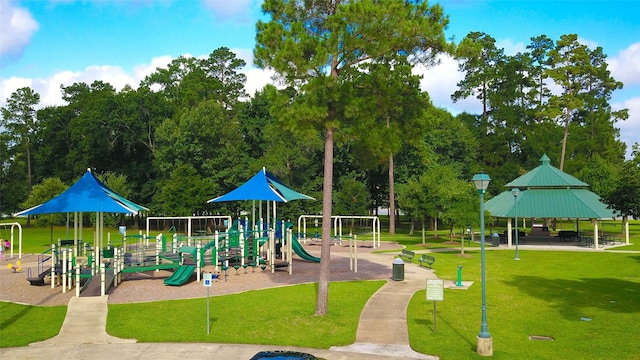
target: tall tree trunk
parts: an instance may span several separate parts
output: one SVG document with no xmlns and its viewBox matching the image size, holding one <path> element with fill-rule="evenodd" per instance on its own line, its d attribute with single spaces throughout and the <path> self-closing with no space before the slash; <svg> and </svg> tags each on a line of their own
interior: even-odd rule
<svg viewBox="0 0 640 360">
<path fill-rule="evenodd" d="M 566 149 L 567 140 L 568 136 L 569 126 L 571 119 L 571 113 L 569 109 L 567 109 L 567 112 L 565 118 L 564 131 L 561 150 L 561 156 L 559 170 L 563 171 Z"/>
<path fill-rule="evenodd" d="M 396 219 L 395 204 L 394 178 L 394 167 L 393 154 L 390 154 L 389 159 L 389 204 L 390 202 L 389 213 L 390 218 L 389 227 L 389 234 L 394 236 L 395 232 L 395 223 Z"/>
<path fill-rule="evenodd" d="M 332 201 L 333 154 L 334 139 L 333 138 L 333 129 L 329 128 L 326 132 L 325 146 L 324 151 L 324 166 L 323 189 L 322 226 L 321 253 L 321 257 L 317 297 L 315 315 L 320 316 L 325 315 L 328 310 L 328 299 L 330 268 L 330 256 Z"/>
</svg>

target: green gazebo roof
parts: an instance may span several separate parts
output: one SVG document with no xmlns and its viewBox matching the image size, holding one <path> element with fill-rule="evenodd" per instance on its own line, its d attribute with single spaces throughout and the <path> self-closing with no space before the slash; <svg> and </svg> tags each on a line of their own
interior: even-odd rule
<svg viewBox="0 0 640 360">
<path fill-rule="evenodd" d="M 510 189 L 504 192 L 486 202 L 485 207 L 494 217 L 501 217 L 512 218 L 516 216 L 521 217 L 548 218 L 581 218 L 585 219 L 598 218 L 612 218 L 616 216 L 615 211 L 607 208 L 606 204 L 602 203 L 599 196 L 587 189 L 589 185 L 570 175 L 552 166 L 548 157 L 544 154 L 541 159 L 541 165 L 505 185 L 509 188 L 519 188 L 520 192 L 515 199 Z M 515 204 L 517 200 L 517 215 Z"/>
<path fill-rule="evenodd" d="M 564 188 L 587 188 L 589 185 L 551 165 L 548 157 L 545 153 L 540 160 L 541 165 L 505 185 L 507 188 L 519 188 L 522 190 L 528 188 L 540 187 L 547 188 L 557 187 Z"/>
</svg>

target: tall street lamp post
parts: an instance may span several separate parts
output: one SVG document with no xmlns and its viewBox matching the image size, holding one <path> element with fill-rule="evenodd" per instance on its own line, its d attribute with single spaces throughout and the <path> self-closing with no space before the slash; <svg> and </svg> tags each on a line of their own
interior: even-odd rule
<svg viewBox="0 0 640 360">
<path fill-rule="evenodd" d="M 517 188 L 513 188 L 511 191 L 514 198 L 514 202 L 515 224 L 515 237 L 516 251 L 515 260 L 520 260 L 519 255 L 519 251 L 518 247 L 519 243 L 518 219 L 517 214 L 517 198 L 520 192 L 521 191 Z"/>
<path fill-rule="evenodd" d="M 485 264 L 485 241 L 484 218 L 484 194 L 491 180 L 489 176 L 483 173 L 474 175 L 472 180 L 480 196 L 480 225 L 481 229 L 480 233 L 481 239 L 481 277 L 482 299 L 482 319 L 480 332 L 477 336 L 477 353 L 482 356 L 493 356 L 492 338 L 488 330 L 488 327 L 486 313 L 486 287 Z"/>
</svg>

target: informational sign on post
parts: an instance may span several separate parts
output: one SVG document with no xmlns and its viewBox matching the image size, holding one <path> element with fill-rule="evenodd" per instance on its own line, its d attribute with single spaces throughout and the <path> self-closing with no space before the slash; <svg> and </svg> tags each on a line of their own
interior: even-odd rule
<svg viewBox="0 0 640 360">
<path fill-rule="evenodd" d="M 436 279 L 427 279 L 426 286 L 426 301 L 444 301 L 444 280 Z"/>
<path fill-rule="evenodd" d="M 434 316 L 433 320 L 434 328 L 434 332 L 438 331 L 437 330 L 436 319 L 436 305 L 437 301 L 444 301 L 444 280 L 438 279 L 426 279 L 426 301 L 433 301 L 434 307 L 434 313 L 433 311 Z"/>
<path fill-rule="evenodd" d="M 204 273 L 203 276 L 203 283 L 205 287 L 211 287 L 212 283 L 213 276 L 212 275 L 214 274 L 208 273 Z"/>
<path fill-rule="evenodd" d="M 212 273 L 204 273 L 203 276 L 203 284 L 205 288 L 206 286 L 207 292 L 207 313 L 206 311 L 207 317 L 207 334 L 210 334 L 210 316 L 209 295 L 209 290 L 212 285 L 213 275 Z"/>
</svg>

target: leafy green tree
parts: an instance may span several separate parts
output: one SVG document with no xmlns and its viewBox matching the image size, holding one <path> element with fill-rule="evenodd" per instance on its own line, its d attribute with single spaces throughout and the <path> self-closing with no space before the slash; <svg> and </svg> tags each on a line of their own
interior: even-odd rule
<svg viewBox="0 0 640 360">
<path fill-rule="evenodd" d="M 212 95 L 207 98 L 214 98 L 221 102 L 227 110 L 234 108 L 240 99 L 246 97 L 244 86 L 246 82 L 246 75 L 240 72 L 246 64 L 244 60 L 237 58 L 235 54 L 225 47 L 221 47 L 213 51 L 206 60 L 202 60 L 202 66 L 208 78 L 213 79 L 211 88 Z"/>
<path fill-rule="evenodd" d="M 411 219 L 411 226 L 409 234 L 412 235 L 414 231 L 415 221 L 419 221 L 421 225 L 422 240 L 422 244 L 426 245 L 425 228 L 425 223 L 430 209 L 425 196 L 427 188 L 427 184 L 425 184 L 426 177 L 422 176 L 421 177 L 409 179 L 408 182 L 398 184 L 398 203 L 400 210 L 406 213 Z"/>
<path fill-rule="evenodd" d="M 32 179 L 31 154 L 33 138 L 37 128 L 36 107 L 39 103 L 41 96 L 32 89 L 28 87 L 23 87 L 12 93 L 8 100 L 6 105 L 0 109 L 2 116 L 0 123 L 0 127 L 4 127 L 10 137 L 9 140 L 10 147 L 15 147 L 25 154 L 27 169 L 27 177 L 28 191 L 31 192 L 32 188 Z"/>
<path fill-rule="evenodd" d="M 469 174 L 473 173 L 473 169 L 477 164 L 477 150 L 480 139 L 476 138 L 472 132 L 459 117 L 454 117 L 447 111 L 441 108 L 429 107 L 428 112 L 429 122 L 430 126 L 424 137 L 424 145 L 428 148 L 421 151 L 419 157 L 423 159 L 423 163 L 428 166 L 436 164 L 453 166 L 459 174 Z M 416 168 L 417 164 L 412 167 Z"/>
<path fill-rule="evenodd" d="M 577 34 L 562 35 L 556 43 L 554 48 L 548 52 L 550 66 L 547 70 L 548 77 L 561 88 L 561 93 L 550 96 L 546 109 L 547 115 L 553 119 L 557 119 L 563 124 L 564 130 L 559 170 L 564 169 L 570 125 L 581 110 L 594 110 L 597 97 L 606 103 L 598 102 L 600 106 L 605 105 L 615 90 L 622 88 L 622 83 L 616 81 L 610 76 L 601 47 L 591 51 L 587 46 L 579 43 Z M 624 111 L 613 114 L 607 108 L 603 109 L 613 116 L 624 116 Z M 589 106 L 590 102 L 594 106 Z"/>
<path fill-rule="evenodd" d="M 113 116 L 117 107 L 115 87 L 102 81 L 95 81 L 90 85 L 83 83 L 78 83 L 62 88 L 64 99 L 72 111 L 73 117 L 69 122 L 69 138 L 72 145 L 65 158 L 66 162 L 65 166 L 74 174 L 82 174 L 88 168 L 95 169 L 98 173 L 108 170 L 110 165 L 113 161 Z"/>
<path fill-rule="evenodd" d="M 207 200 L 232 190 L 253 175 L 251 170 L 237 164 L 247 164 L 246 159 L 242 152 L 242 136 L 239 125 L 231 113 L 225 110 L 222 104 L 215 100 L 202 101 L 197 107 L 184 109 L 175 119 L 166 119 L 157 129 L 155 134 L 157 146 L 154 163 L 161 176 L 161 180 L 166 180 L 178 167 L 185 165 L 195 170 L 198 175 L 211 181 L 216 186 L 207 188 L 207 194 L 198 200 L 203 207 Z M 186 213 L 192 214 L 199 207 Z"/>
<path fill-rule="evenodd" d="M 346 107 L 345 116 L 353 119 L 354 127 L 351 134 L 354 139 L 354 150 L 363 160 L 360 165 L 368 169 L 381 164 L 387 164 L 389 191 L 389 212 L 394 215 L 390 217 L 389 232 L 392 236 L 395 232 L 395 172 L 394 155 L 400 151 L 403 143 L 414 143 L 422 139 L 428 125 L 424 112 L 431 105 L 428 96 L 420 92 L 419 85 L 420 77 L 412 74 L 412 65 L 404 58 L 392 57 L 377 63 L 363 63 L 354 72 L 350 80 L 353 84 L 347 97 L 354 100 Z"/>
<path fill-rule="evenodd" d="M 337 131 L 349 127 L 344 109 L 351 99 L 341 97 L 349 88 L 348 77 L 350 70 L 365 62 L 378 63 L 391 56 L 408 57 L 428 64 L 434 62 L 438 53 L 446 46 L 443 29 L 449 22 L 439 5 L 430 6 L 424 1 L 406 2 L 380 2 L 372 0 L 346 1 L 303 2 L 282 0 L 266 0 L 261 8 L 270 20 L 257 22 L 256 47 L 254 53 L 257 66 L 274 69 L 280 80 L 295 91 L 295 97 L 278 104 L 281 111 L 278 117 L 299 133 L 312 137 L 323 136 L 325 142 L 324 151 L 323 216 L 321 263 L 316 310 L 316 315 L 325 315 L 328 308 L 330 219 L 332 210 L 333 166 L 334 137 Z"/>
<path fill-rule="evenodd" d="M 46 178 L 40 183 L 34 186 L 27 199 L 21 205 L 24 210 L 39 205 L 52 199 L 68 189 L 68 186 L 59 179 L 60 178 Z M 65 222 L 65 214 L 59 213 L 55 213 L 53 214 L 46 214 L 38 215 L 36 219 L 36 224 L 39 226 L 44 226 L 63 225 Z"/>
<path fill-rule="evenodd" d="M 334 213 L 338 215 L 367 215 L 369 206 L 370 198 L 366 185 L 362 181 L 357 174 L 353 173 L 347 176 L 342 177 L 339 182 L 339 190 L 334 193 Z M 354 233 L 355 219 L 352 219 L 350 226 L 350 233 Z"/>
<path fill-rule="evenodd" d="M 211 191 L 215 191 L 216 187 L 213 181 L 200 175 L 194 167 L 189 164 L 181 164 L 172 170 L 169 179 L 163 182 L 160 190 L 157 196 L 156 202 L 159 212 L 165 216 L 188 216 L 196 214 L 201 214 L 206 210 L 205 203 L 209 196 Z"/>
<path fill-rule="evenodd" d="M 483 32 L 469 32 L 458 46 L 455 57 L 459 61 L 459 70 L 465 73 L 465 78 L 457 84 L 458 88 L 451 97 L 454 102 L 458 100 L 473 96 L 482 101 L 482 116 L 487 118 L 489 110 L 489 104 L 488 93 L 496 82 L 497 77 L 496 75 L 498 63 L 504 59 L 503 49 L 496 48 L 495 39 L 489 35 Z"/>
<path fill-rule="evenodd" d="M 79 175 L 74 169 L 67 166 L 67 159 L 74 146 L 71 140 L 71 121 L 75 118 L 75 114 L 73 110 L 70 106 L 48 106 L 37 111 L 38 123 L 38 127 L 36 141 L 34 144 L 34 168 L 36 173 L 41 175 L 36 177 L 36 181 L 42 181 L 43 174 L 58 177 L 65 182 L 69 182 Z"/>
<path fill-rule="evenodd" d="M 531 92 L 534 101 L 541 110 L 551 93 L 545 81 L 548 77 L 546 71 L 549 62 L 548 57 L 548 53 L 554 46 L 553 40 L 543 34 L 539 36 L 531 38 L 531 43 L 526 48 L 530 51 L 530 55 L 533 61 L 533 69 L 531 76 L 536 84 L 535 90 Z M 540 116 L 535 116 L 539 119 L 540 119 Z"/>
<path fill-rule="evenodd" d="M 104 173 L 96 175 L 99 180 L 115 193 L 129 200 L 132 193 L 130 184 L 128 182 L 127 176 L 123 174 L 119 174 L 109 171 Z M 124 225 L 124 214 L 115 215 L 113 214 L 104 214 L 104 223 L 109 226 L 115 226 L 118 224 Z"/>
<path fill-rule="evenodd" d="M 235 54 L 224 46 L 215 50 L 205 59 L 181 56 L 173 60 L 166 69 L 160 68 L 145 78 L 141 85 L 153 89 L 159 89 L 161 94 L 171 103 L 175 106 L 175 110 L 196 106 L 200 101 L 213 99 L 222 103 L 225 109 L 229 110 L 235 107 L 240 98 L 245 97 L 244 86 L 247 77 L 239 71 L 246 65 L 244 60 L 236 58 Z"/>
<path fill-rule="evenodd" d="M 445 197 L 441 200 L 446 200 L 445 206 L 443 206 L 440 218 L 449 228 L 449 235 L 452 242 L 456 226 L 463 228 L 468 225 L 474 225 L 479 222 L 477 218 L 478 211 L 472 211 L 478 207 L 477 194 L 474 186 L 469 181 L 465 181 L 457 178 L 453 178 L 443 187 L 441 193 Z"/>
<path fill-rule="evenodd" d="M 200 81 L 205 77 L 204 71 L 200 70 L 198 74 L 191 74 L 198 70 L 198 60 L 191 57 L 180 56 L 171 61 L 167 68 L 159 68 L 153 73 L 149 75 L 142 81 L 141 86 L 146 87 L 150 89 L 157 90 L 164 96 L 166 100 L 173 104 L 176 110 L 185 107 L 193 106 L 201 98 L 198 94 L 199 85 Z M 196 85 L 195 87 L 184 86 L 190 82 Z"/>
<path fill-rule="evenodd" d="M 602 197 L 603 202 L 607 203 L 609 208 L 616 210 L 622 215 L 623 221 L 623 226 L 628 226 L 629 216 L 636 220 L 640 218 L 640 144 L 634 143 L 634 159 L 625 161 L 620 170 L 620 172 L 613 188 Z"/>
</svg>

